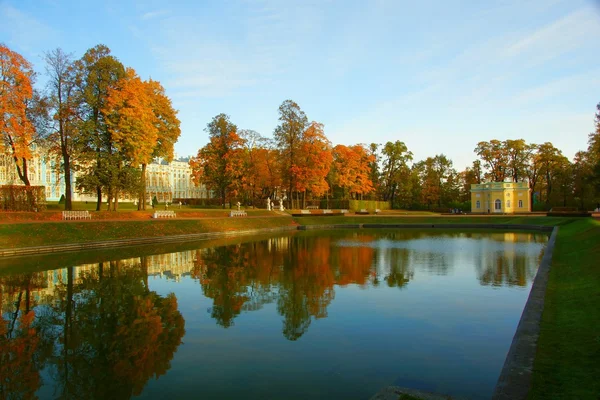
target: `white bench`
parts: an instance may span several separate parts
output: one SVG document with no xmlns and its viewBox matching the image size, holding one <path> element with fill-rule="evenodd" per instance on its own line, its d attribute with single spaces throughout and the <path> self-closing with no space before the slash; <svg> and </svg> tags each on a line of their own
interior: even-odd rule
<svg viewBox="0 0 600 400">
<path fill-rule="evenodd" d="M 176 213 L 174 211 L 168 210 L 164 210 L 166 211 L 155 211 L 152 216 L 152 218 L 174 218 L 176 217 Z"/>
<path fill-rule="evenodd" d="M 348 212 L 348 210 L 346 209 L 342 209 L 339 211 L 343 214 L 349 213 Z"/>
<path fill-rule="evenodd" d="M 234 210 L 230 211 L 230 217 L 242 217 L 247 216 L 247 215 L 246 211 L 238 210 Z"/>
<path fill-rule="evenodd" d="M 311 214 L 311 211 L 309 210 L 300 210 L 301 214 Z"/>
<path fill-rule="evenodd" d="M 91 219 L 91 216 L 88 211 L 62 211 L 62 219 L 65 220 L 70 220 L 87 219 Z"/>
<path fill-rule="evenodd" d="M 319 208 L 319 206 L 307 206 L 306 209 L 309 210 L 318 210 Z"/>
<path fill-rule="evenodd" d="M 324 209 L 323 212 L 323 214 L 332 214 L 332 210 L 328 209 Z"/>
<path fill-rule="evenodd" d="M 377 214 L 381 212 L 381 210 L 379 209 L 375 209 L 375 214 Z"/>
</svg>

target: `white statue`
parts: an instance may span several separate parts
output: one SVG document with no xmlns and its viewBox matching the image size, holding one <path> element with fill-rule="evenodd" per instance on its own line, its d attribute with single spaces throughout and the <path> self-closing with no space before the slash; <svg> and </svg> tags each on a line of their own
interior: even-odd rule
<svg viewBox="0 0 600 400">
<path fill-rule="evenodd" d="M 267 210 L 270 211 L 271 211 L 271 201 L 269 197 L 267 199 Z"/>
<path fill-rule="evenodd" d="M 240 206 L 241 204 L 238 200 L 237 205 L 237 210 L 239 211 L 240 210 Z"/>
<path fill-rule="evenodd" d="M 279 199 L 279 209 L 280 211 L 284 211 L 283 200 L 281 199 Z"/>
</svg>

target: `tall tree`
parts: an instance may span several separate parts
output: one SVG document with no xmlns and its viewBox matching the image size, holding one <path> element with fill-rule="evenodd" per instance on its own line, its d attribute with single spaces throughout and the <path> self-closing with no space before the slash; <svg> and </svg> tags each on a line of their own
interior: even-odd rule
<svg viewBox="0 0 600 400">
<path fill-rule="evenodd" d="M 79 188 L 88 191 L 95 190 L 97 197 L 97 210 L 101 210 L 103 190 L 107 190 L 110 208 L 112 187 L 119 182 L 118 176 L 120 172 L 116 165 L 120 163 L 119 156 L 116 152 L 114 141 L 109 131 L 105 117 L 101 111 L 105 106 L 109 89 L 115 86 L 118 81 L 126 76 L 125 68 L 110 52 L 109 48 L 103 45 L 97 45 L 86 52 L 83 57 L 74 63 L 75 71 L 75 80 L 77 87 L 77 94 L 81 97 L 82 127 L 81 137 L 78 143 L 82 157 L 82 164 L 87 167 L 80 172 L 77 184 Z"/>
<path fill-rule="evenodd" d="M 114 144 L 114 148 L 121 158 L 114 157 L 118 171 L 124 168 L 136 168 L 151 161 L 153 153 L 158 141 L 159 121 L 154 112 L 151 96 L 152 92 L 148 90 L 146 83 L 142 81 L 132 68 L 128 68 L 125 77 L 117 81 L 115 85 L 108 89 L 105 104 L 101 110 L 107 125 L 107 131 Z M 109 187 L 109 196 L 115 199 L 113 206 L 116 211 L 119 196 L 118 188 L 125 185 L 120 182 Z M 143 173 L 146 169 L 142 169 L 142 174 L 139 185 L 145 186 Z"/>
<path fill-rule="evenodd" d="M 245 172 L 242 178 L 243 191 L 245 199 L 254 202 L 262 197 L 265 190 L 269 193 L 269 174 L 266 161 L 267 150 L 265 146 L 266 140 L 258 132 L 251 130 L 240 130 L 239 135 L 244 140 L 243 155 L 243 169 Z"/>
<path fill-rule="evenodd" d="M 292 188 L 298 193 L 303 193 L 303 209 L 305 204 L 307 189 L 313 196 L 320 197 L 328 193 L 329 187 L 326 178 L 328 174 L 332 163 L 331 144 L 324 134 L 323 124 L 312 121 L 304 133 L 298 153 L 297 162 L 292 165 L 291 172 L 294 176 L 295 186 Z"/>
<path fill-rule="evenodd" d="M 485 167 L 489 170 L 488 176 L 491 181 L 498 182 L 502 182 L 506 178 L 508 166 L 508 157 L 505 145 L 500 141 L 495 139 L 488 142 L 483 141 L 478 143 L 475 149 L 475 153 L 479 156 L 484 163 Z"/>
<path fill-rule="evenodd" d="M 150 160 L 142 161 L 142 169 L 141 174 L 142 182 L 142 188 L 140 198 L 138 204 L 138 209 L 142 210 L 146 208 L 146 167 L 148 162 L 156 158 L 162 158 L 169 162 L 174 158 L 174 145 L 181 134 L 180 122 L 177 116 L 177 111 L 173 108 L 171 100 L 165 93 L 163 86 L 158 82 L 151 79 L 145 82 L 146 91 L 149 98 L 150 106 L 155 116 L 154 123 L 157 130 L 157 137 Z"/>
<path fill-rule="evenodd" d="M 383 167 L 381 173 L 381 180 L 383 195 L 383 199 L 392 203 L 392 205 L 400 187 L 403 183 L 408 181 L 407 177 L 411 174 L 408 164 L 412 159 L 412 152 L 410 152 L 404 142 L 397 141 L 395 142 L 387 142 L 382 149 L 383 163 Z"/>
<path fill-rule="evenodd" d="M 75 80 L 73 62 L 70 55 L 58 48 L 45 54 L 46 66 L 46 72 L 49 79 L 48 86 L 49 103 L 52 114 L 53 125 L 48 140 L 51 153 L 59 155 L 62 161 L 62 166 L 65 185 L 65 210 L 72 210 L 72 164 L 76 149 L 75 145 L 81 127 L 79 111 L 81 98 L 76 95 Z"/>
<path fill-rule="evenodd" d="M 343 198 L 346 198 L 346 192 L 353 198 L 362 198 L 364 194 L 368 194 L 374 190 L 373 184 L 370 177 L 371 165 L 375 160 L 375 156 L 362 145 L 347 146 L 343 145 L 336 145 L 333 150 L 335 184 L 341 187 L 343 191 Z"/>
<path fill-rule="evenodd" d="M 294 190 L 296 185 L 296 177 L 291 169 L 298 164 L 299 148 L 302 142 L 304 133 L 308 124 L 308 120 L 305 114 L 295 102 L 291 100 L 286 100 L 279 106 L 279 118 L 280 124 L 275 128 L 274 137 L 281 152 L 283 166 L 282 170 L 284 182 L 288 186 L 290 197 Z M 292 207 L 294 207 L 293 200 Z"/>
<path fill-rule="evenodd" d="M 535 196 L 536 190 L 539 185 L 540 173 L 542 164 L 540 158 L 537 154 L 539 145 L 535 144 L 530 144 L 529 149 L 532 154 L 528 161 L 526 166 L 525 171 L 529 185 L 530 193 L 530 204 L 533 210 Z"/>
<path fill-rule="evenodd" d="M 517 182 L 521 181 L 525 178 L 526 174 L 525 170 L 530 157 L 531 157 L 531 149 L 523 139 L 516 140 L 507 140 L 503 142 L 506 152 L 508 173 L 511 175 L 513 182 Z"/>
<path fill-rule="evenodd" d="M 595 131 L 589 134 L 588 143 L 588 159 L 592 169 L 589 178 L 590 182 L 594 187 L 597 195 L 600 195 L 600 102 L 597 106 L 597 111 L 595 115 Z"/>
<path fill-rule="evenodd" d="M 0 132 L 2 136 L 1 149 L 13 159 L 20 180 L 26 185 L 30 186 L 27 167 L 27 160 L 31 158 L 31 151 L 30 147 L 34 134 L 34 127 L 27 115 L 27 103 L 33 99 L 33 91 L 32 82 L 34 74 L 31 64 L 23 57 L 0 43 Z"/>
<path fill-rule="evenodd" d="M 204 183 L 209 189 L 214 190 L 218 193 L 224 209 L 227 199 L 236 193 L 243 170 L 242 148 L 244 141 L 237 135 L 237 126 L 232 123 L 227 114 L 219 114 L 208 124 L 206 130 L 209 135 L 209 143 L 198 151 L 197 156 L 190 161 L 194 181 L 198 183 Z"/>
<path fill-rule="evenodd" d="M 563 153 L 550 142 L 546 142 L 541 145 L 538 148 L 536 156 L 540 165 L 540 173 L 544 180 L 545 190 L 546 188 L 545 201 L 547 208 L 550 204 L 551 196 L 552 195 L 556 178 L 560 173 L 560 169 L 569 161 L 561 154 Z"/>
<path fill-rule="evenodd" d="M 590 177 L 592 174 L 592 166 L 587 152 L 583 151 L 579 151 L 575 155 L 572 165 L 573 179 L 573 192 L 576 199 L 579 199 L 579 205 L 581 210 L 586 210 L 586 201 L 594 191 L 590 181 Z"/>
</svg>

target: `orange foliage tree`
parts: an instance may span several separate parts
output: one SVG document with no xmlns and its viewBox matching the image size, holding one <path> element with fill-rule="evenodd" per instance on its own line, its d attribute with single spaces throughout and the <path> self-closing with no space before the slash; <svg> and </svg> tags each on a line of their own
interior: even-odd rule
<svg viewBox="0 0 600 400">
<path fill-rule="evenodd" d="M 342 145 L 336 145 L 333 150 L 333 183 L 343 189 L 343 198 L 347 197 L 347 193 L 353 198 L 357 198 L 374 191 L 373 183 L 371 179 L 371 166 L 375 161 L 375 156 L 361 145 L 348 146 Z"/>
<path fill-rule="evenodd" d="M 242 153 L 244 174 L 241 178 L 242 185 L 241 189 L 245 200 L 249 200 L 254 203 L 260 199 L 272 196 L 273 189 L 281 185 L 281 179 L 278 167 L 276 169 L 276 160 L 277 156 L 276 151 L 269 146 L 269 140 L 252 130 L 240 130 L 240 137 L 244 140 L 244 144 Z"/>
<path fill-rule="evenodd" d="M 27 160 L 31 158 L 30 146 L 34 133 L 34 127 L 27 115 L 27 105 L 33 98 L 32 81 L 34 74 L 31 64 L 19 54 L 0 44 L 0 132 L 2 136 L 1 149 L 14 160 L 19 178 L 25 185 L 30 186 L 27 168 Z"/>
<path fill-rule="evenodd" d="M 300 145 L 298 158 L 296 163 L 292 164 L 291 172 L 296 177 L 293 189 L 298 193 L 303 193 L 303 206 L 304 208 L 306 197 L 306 192 L 310 191 L 313 196 L 320 197 L 326 194 L 329 190 L 329 185 L 326 180 L 328 174 L 333 160 L 331 149 L 331 144 L 324 134 L 323 124 L 319 123 L 313 121 L 305 131 Z"/>
<path fill-rule="evenodd" d="M 146 197 L 145 192 L 145 180 L 146 166 L 155 156 L 161 156 L 172 160 L 174 143 L 180 135 L 179 122 L 168 98 L 164 93 L 164 88 L 156 81 L 142 81 L 132 68 L 127 68 L 125 77 L 119 80 L 115 86 L 108 89 L 105 105 L 102 110 L 107 122 L 108 129 L 116 148 L 123 157 L 123 162 L 135 168 L 141 165 L 141 176 L 139 188 L 139 209 L 144 209 Z M 117 197 L 115 195 L 115 206 Z"/>
<path fill-rule="evenodd" d="M 197 156 L 190 160 L 190 166 L 192 170 L 192 178 L 196 184 L 204 183 L 210 190 L 217 191 L 224 209 L 227 199 L 237 194 L 241 186 L 241 178 L 244 172 L 243 165 L 242 149 L 244 141 L 237 133 L 237 126 L 230 122 L 228 114 L 219 114 L 208 124 L 206 130 L 209 134 L 210 140 L 208 144 L 199 150 Z"/>
</svg>

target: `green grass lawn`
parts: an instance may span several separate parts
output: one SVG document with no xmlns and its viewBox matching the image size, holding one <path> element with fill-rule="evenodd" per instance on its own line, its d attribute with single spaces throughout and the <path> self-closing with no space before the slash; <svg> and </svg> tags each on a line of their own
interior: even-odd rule
<svg viewBox="0 0 600 400">
<path fill-rule="evenodd" d="M 545 306 L 541 324 L 541 332 L 534 364 L 533 385 L 529 399 L 600 399 L 600 222 L 587 218 L 576 220 L 561 227 L 556 242 L 545 300 Z"/>
<path fill-rule="evenodd" d="M 117 239 L 140 238 L 210 232 L 218 232 L 253 229 L 274 228 L 293 224 L 292 218 L 282 217 L 273 217 L 269 218 L 218 218 L 142 220 L 108 221 L 110 220 L 57 222 L 0 224 L 0 249 L 37 246 L 67 243 L 79 243 Z"/>
</svg>

